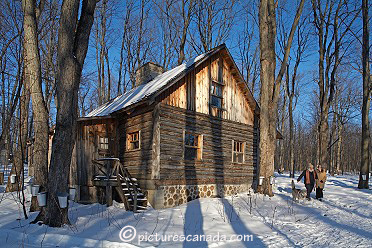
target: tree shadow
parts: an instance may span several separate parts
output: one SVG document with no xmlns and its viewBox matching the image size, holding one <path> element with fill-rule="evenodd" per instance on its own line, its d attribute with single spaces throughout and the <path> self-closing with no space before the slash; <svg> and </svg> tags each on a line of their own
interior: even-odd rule
<svg viewBox="0 0 372 248">
<path fill-rule="evenodd" d="M 345 183 L 338 180 L 329 179 L 328 182 L 330 182 L 334 184 L 335 186 L 339 186 L 343 188 L 345 188 L 354 189 L 354 190 L 369 194 L 372 194 L 372 190 L 366 189 L 358 189 L 357 186 L 351 186 Z"/>
<path fill-rule="evenodd" d="M 193 134 L 200 135 L 200 133 L 194 133 L 198 131 L 197 125 L 196 114 L 196 81 L 195 72 L 194 70 L 185 77 L 186 83 L 186 89 L 187 109 L 192 111 L 185 111 L 185 124 L 184 131 L 189 132 Z M 195 201 L 191 204 L 192 203 L 187 204 L 185 213 L 184 232 L 185 238 L 189 235 L 204 235 L 203 224 L 203 216 L 201 208 L 200 201 Z M 198 185 L 198 178 L 196 170 L 196 161 L 186 161 L 185 156 L 185 149 L 183 154 L 185 163 L 184 168 L 184 174 L 185 178 L 186 188 L 194 187 L 194 193 L 197 198 L 199 198 Z M 188 242 L 186 239 L 183 243 L 183 247 L 208 247 L 208 243 L 205 241 L 198 241 Z M 193 200 L 188 196 L 187 197 L 187 201 Z M 186 144 L 184 142 L 183 146 Z"/>
<path fill-rule="evenodd" d="M 337 222 L 329 218 L 330 217 L 323 216 L 321 212 L 313 208 L 304 206 L 297 203 L 297 207 L 307 212 L 312 216 L 320 221 L 328 224 L 336 228 L 338 228 L 346 230 L 347 232 L 351 232 L 369 239 L 372 237 L 372 232 L 370 232 L 357 228 L 353 226 L 340 223 Z M 277 195 L 285 200 L 290 200 L 292 199 L 288 196 L 280 194 Z"/>
<path fill-rule="evenodd" d="M 336 208 L 342 211 L 348 212 L 348 213 L 357 215 L 362 218 L 371 218 L 371 216 L 364 215 L 359 213 L 355 211 L 354 211 L 344 208 L 341 207 L 331 203 L 330 201 L 323 201 L 323 203 L 335 208 Z"/>
<path fill-rule="evenodd" d="M 234 206 L 230 204 L 230 202 L 226 199 L 222 198 L 221 201 L 224 206 L 224 211 L 232 228 L 236 234 L 237 235 L 239 235 L 243 237 L 247 235 L 252 235 L 253 239 L 254 240 L 241 241 L 245 248 L 246 247 L 250 247 L 255 246 L 262 247 L 266 247 L 266 245 L 256 236 L 247 228 L 242 220 L 235 210 Z"/>
</svg>

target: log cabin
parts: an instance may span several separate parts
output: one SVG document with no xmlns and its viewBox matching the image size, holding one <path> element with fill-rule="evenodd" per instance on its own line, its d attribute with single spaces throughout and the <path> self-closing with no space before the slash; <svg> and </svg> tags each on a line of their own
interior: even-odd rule
<svg viewBox="0 0 372 248">
<path fill-rule="evenodd" d="M 157 64 L 149 62 L 140 67 L 136 73 L 136 87 L 95 109 L 87 115 L 78 120 L 77 138 L 71 164 L 70 184 L 78 186 L 78 201 L 83 202 L 102 202 L 105 194 L 115 195 L 115 191 L 105 189 L 97 176 L 101 170 L 93 164 L 101 158 L 115 158 L 125 169 L 151 205 L 156 209 L 171 207 L 202 197 L 221 197 L 247 191 L 251 188 L 256 175 L 258 160 L 258 129 L 259 107 L 225 44 L 223 44 L 192 60 L 167 71 Z M 128 183 L 127 190 L 133 185 Z"/>
</svg>

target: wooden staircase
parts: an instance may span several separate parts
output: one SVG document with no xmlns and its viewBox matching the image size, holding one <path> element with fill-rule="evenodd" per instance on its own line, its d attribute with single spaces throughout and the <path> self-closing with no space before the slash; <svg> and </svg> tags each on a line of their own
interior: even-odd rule
<svg viewBox="0 0 372 248">
<path fill-rule="evenodd" d="M 137 179 L 132 177 L 128 171 L 123 165 L 118 158 L 99 158 L 101 159 L 92 160 L 93 164 L 98 168 L 98 172 L 93 178 L 93 184 L 98 187 L 106 187 L 106 202 L 108 206 L 112 205 L 113 194 L 112 190 L 114 187 L 116 191 L 124 204 L 126 210 L 136 212 L 141 212 L 147 209 L 147 200 L 145 195 L 142 191 L 138 184 Z"/>
</svg>

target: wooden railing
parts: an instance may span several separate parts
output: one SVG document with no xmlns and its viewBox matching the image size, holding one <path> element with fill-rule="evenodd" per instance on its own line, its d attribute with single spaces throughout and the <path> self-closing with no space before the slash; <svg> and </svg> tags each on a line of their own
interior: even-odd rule
<svg viewBox="0 0 372 248">
<path fill-rule="evenodd" d="M 137 205 L 138 195 L 140 191 L 136 183 L 132 178 L 128 171 L 123 165 L 118 158 L 100 158 L 92 161 L 100 173 L 93 176 L 95 181 L 100 181 L 100 185 L 106 187 L 106 201 L 108 206 L 112 206 L 112 187 L 115 187 L 119 195 L 125 206 L 126 210 L 131 210 L 135 212 L 137 211 Z M 128 201 L 128 197 L 133 200 L 133 207 L 134 208 L 130 209 L 130 205 Z M 128 188 L 129 197 L 126 196 L 123 187 L 124 185 Z"/>
</svg>

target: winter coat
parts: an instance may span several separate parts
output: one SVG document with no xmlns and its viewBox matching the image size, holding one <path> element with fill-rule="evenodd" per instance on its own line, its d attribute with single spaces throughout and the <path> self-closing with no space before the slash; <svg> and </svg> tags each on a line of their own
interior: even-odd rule
<svg viewBox="0 0 372 248">
<path fill-rule="evenodd" d="M 326 179 L 327 181 L 326 171 L 324 170 L 322 171 L 317 171 L 316 187 L 318 188 L 318 187 L 323 189 L 325 185 Z"/>
<path fill-rule="evenodd" d="M 300 181 L 304 176 L 304 183 L 306 184 L 310 184 L 314 185 L 315 183 L 316 178 L 317 178 L 316 172 L 314 169 L 311 173 L 309 170 L 304 170 L 300 176 L 298 177 L 297 181 Z"/>
</svg>

